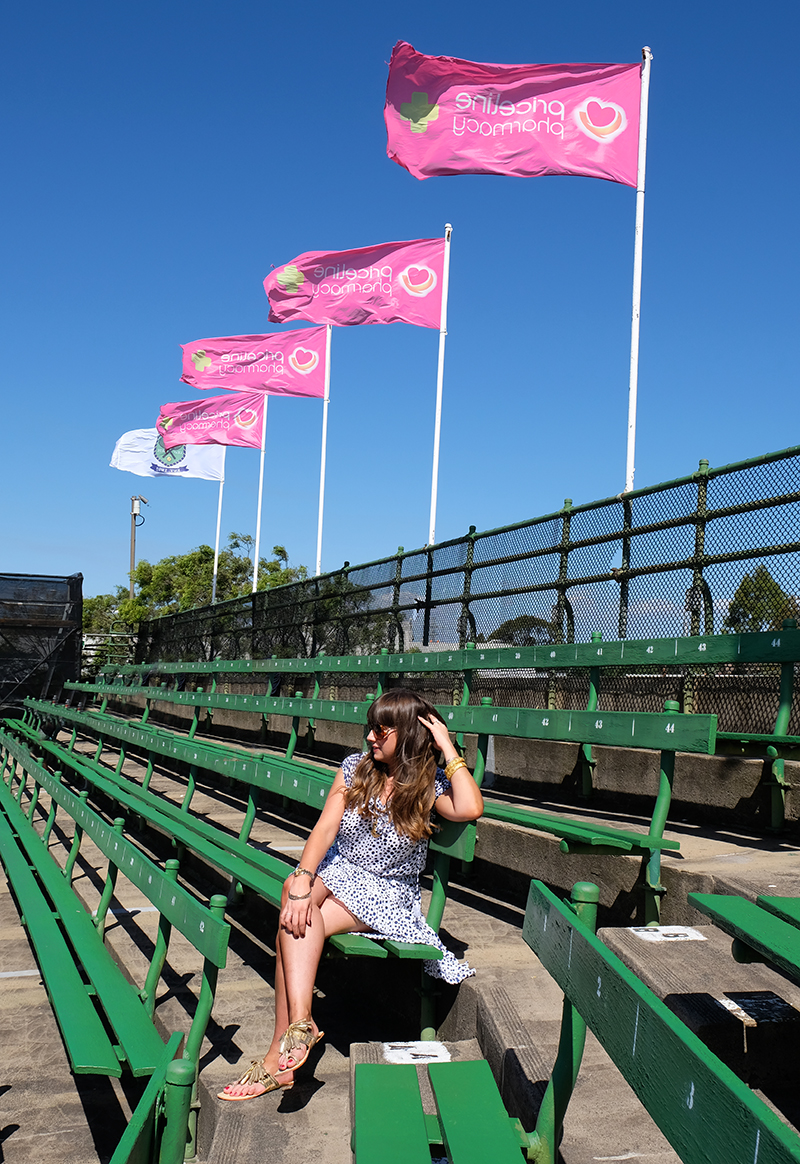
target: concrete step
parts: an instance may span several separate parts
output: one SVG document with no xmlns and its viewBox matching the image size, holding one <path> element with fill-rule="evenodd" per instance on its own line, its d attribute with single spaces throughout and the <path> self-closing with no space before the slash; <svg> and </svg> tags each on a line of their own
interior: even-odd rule
<svg viewBox="0 0 800 1164">
<path fill-rule="evenodd" d="M 634 928 L 607 928 L 599 930 L 599 937 L 713 1051 L 752 1088 L 764 1094 L 795 1127 L 800 1120 L 800 1097 L 795 1086 L 787 1104 L 787 1072 L 793 1069 L 800 1032 L 800 987 L 764 964 L 738 964 L 731 956 L 731 938 L 710 924 L 690 927 L 660 927 L 654 930 Z"/>
</svg>

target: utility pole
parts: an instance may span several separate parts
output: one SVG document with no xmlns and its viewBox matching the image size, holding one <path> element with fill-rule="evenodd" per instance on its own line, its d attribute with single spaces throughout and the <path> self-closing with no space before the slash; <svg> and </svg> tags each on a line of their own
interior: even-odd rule
<svg viewBox="0 0 800 1164">
<path fill-rule="evenodd" d="M 131 497 L 131 516 L 130 551 L 130 576 L 129 599 L 133 600 L 134 592 L 135 547 L 137 525 L 143 525 L 145 521 L 145 517 L 140 513 L 140 503 L 149 504 L 146 498 L 140 495 Z M 137 518 L 142 518 L 138 522 Z"/>
</svg>

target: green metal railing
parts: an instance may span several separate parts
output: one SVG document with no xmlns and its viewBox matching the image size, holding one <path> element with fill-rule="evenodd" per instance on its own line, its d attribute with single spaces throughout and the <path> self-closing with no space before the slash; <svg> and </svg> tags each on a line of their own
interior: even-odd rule
<svg viewBox="0 0 800 1164">
<path fill-rule="evenodd" d="M 594 631 L 607 640 L 779 628 L 783 618 L 797 617 L 800 606 L 800 446 L 714 469 L 703 459 L 697 471 L 682 478 L 576 507 L 568 498 L 560 511 L 483 533 L 472 527 L 460 538 L 357 566 L 345 563 L 341 570 L 243 598 L 150 621 L 140 627 L 137 660 L 152 661 L 315 656 L 322 650 L 335 655 L 462 645 L 468 641 L 518 646 L 589 641 Z M 707 671 L 661 667 L 620 675 L 604 687 L 604 698 L 620 711 L 637 705 L 659 710 L 665 698 L 679 698 L 685 710 L 736 712 L 736 729 L 772 730 L 780 680 L 769 668 L 736 668 L 714 675 L 711 693 Z M 563 676 L 535 669 L 524 677 L 493 676 L 493 685 L 475 685 L 473 696 L 492 695 L 499 704 L 527 700 L 534 706 L 586 706 L 590 674 Z"/>
</svg>

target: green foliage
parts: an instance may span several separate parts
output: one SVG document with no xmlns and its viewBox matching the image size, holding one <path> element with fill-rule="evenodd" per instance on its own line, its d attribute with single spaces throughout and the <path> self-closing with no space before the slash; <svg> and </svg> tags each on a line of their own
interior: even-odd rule
<svg viewBox="0 0 800 1164">
<path fill-rule="evenodd" d="M 84 631 L 97 632 L 111 629 L 113 623 L 120 630 L 132 627 L 142 621 L 211 604 L 214 552 L 211 546 L 202 545 L 185 554 L 169 556 L 152 565 L 144 559 L 137 564 L 134 574 L 134 599 L 129 598 L 129 589 L 117 586 L 115 594 L 98 595 L 84 601 Z M 227 545 L 219 554 L 216 599 L 220 602 L 250 594 L 252 585 L 252 554 L 254 540 L 250 535 L 230 533 Z M 274 546 L 272 559 L 259 558 L 258 591 L 305 579 L 307 575 L 306 566 L 290 567 L 287 550 L 282 546 Z"/>
<path fill-rule="evenodd" d="M 103 594 L 83 599 L 83 631 L 90 633 L 99 633 L 112 630 L 124 630 L 128 628 L 116 624 L 119 619 L 119 605 L 128 595 L 128 589 L 118 586 L 113 594 Z"/>
<path fill-rule="evenodd" d="M 530 646 L 558 641 L 555 636 L 556 624 L 532 615 L 525 614 L 504 622 L 487 636 L 479 635 L 477 641 L 482 642 L 490 641 L 506 643 L 513 646 Z"/>
<path fill-rule="evenodd" d="M 800 614 L 800 604 L 796 598 L 786 593 L 762 563 L 753 572 L 744 575 L 729 606 L 728 614 L 723 623 L 723 633 L 741 633 L 780 629 L 783 618 L 797 618 Z"/>
</svg>

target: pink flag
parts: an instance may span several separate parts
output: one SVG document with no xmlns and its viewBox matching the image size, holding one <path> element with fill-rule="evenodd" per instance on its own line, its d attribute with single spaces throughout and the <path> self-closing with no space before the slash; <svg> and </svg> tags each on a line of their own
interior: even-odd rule
<svg viewBox="0 0 800 1164">
<path fill-rule="evenodd" d="M 265 335 L 252 335 L 209 338 L 182 345 L 183 361 L 182 381 L 201 389 L 258 389 L 272 395 L 323 397 L 325 385 L 326 327 L 319 327 Z"/>
<path fill-rule="evenodd" d="M 340 326 L 400 322 L 435 328 L 440 326 L 444 248 L 444 239 L 424 239 L 406 242 L 392 242 L 344 252 L 306 252 L 271 273 L 263 282 L 270 302 L 269 320 L 277 322 L 299 319 Z"/>
<path fill-rule="evenodd" d="M 168 449 L 178 445 L 209 444 L 234 445 L 260 449 L 264 409 L 266 394 L 258 390 L 191 401 L 162 404 L 156 426 L 163 439 L 164 446 Z"/>
<path fill-rule="evenodd" d="M 472 173 L 520 176 L 573 175 L 602 178 L 635 187 L 637 183 L 639 108 L 642 64 L 544 64 L 510 65 L 476 63 L 455 58 L 422 55 L 405 42 L 397 42 L 391 58 L 384 112 L 388 135 L 387 154 L 417 178 Z"/>
</svg>

